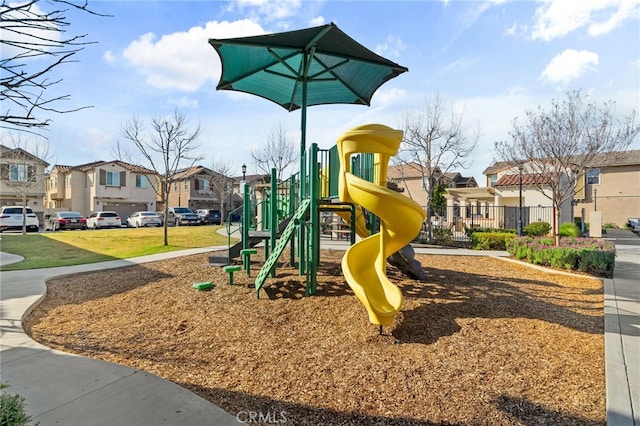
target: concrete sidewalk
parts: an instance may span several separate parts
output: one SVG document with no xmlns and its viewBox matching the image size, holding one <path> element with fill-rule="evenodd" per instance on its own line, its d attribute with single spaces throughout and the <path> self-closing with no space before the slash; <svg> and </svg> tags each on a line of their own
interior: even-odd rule
<svg viewBox="0 0 640 426">
<path fill-rule="evenodd" d="M 628 230 L 608 230 L 605 238 L 615 241 L 617 254 L 614 274 L 614 278 L 605 280 L 605 345 L 607 426 L 640 426 L 640 237 Z"/>
<path fill-rule="evenodd" d="M 25 397 L 27 411 L 33 418 L 31 424 L 77 426 L 125 425 L 129 426 L 166 425 L 202 426 L 207 425 L 239 425 L 235 417 L 193 393 L 173 383 L 146 372 L 107 362 L 73 355 L 50 349 L 35 342 L 26 335 L 22 327 L 22 320 L 46 293 L 45 281 L 53 277 L 82 272 L 108 269 L 205 252 L 210 252 L 213 248 L 203 248 L 137 258 L 68 267 L 34 270 L 2 272 L 0 276 L 0 350 L 2 382 L 10 385 L 7 392 Z M 2 261 L 16 260 L 9 257 L 1 256 Z"/>
<path fill-rule="evenodd" d="M 71 355 L 50 349 L 31 340 L 23 331 L 22 320 L 46 293 L 45 280 L 57 276 L 119 267 L 211 251 L 218 248 L 197 249 L 138 258 L 61 268 L 7 272 L 0 274 L 0 352 L 3 382 L 10 384 L 9 392 L 25 397 L 29 414 L 42 426 L 57 424 L 70 426 L 81 425 L 195 425 L 238 425 L 238 420 L 218 407 L 177 385 L 145 372 L 102 361 Z M 607 238 L 615 240 L 618 253 L 614 278 L 605 280 L 605 345 L 607 424 L 611 426 L 640 426 L 640 310 L 639 306 L 640 250 L 640 238 L 630 231 L 608 230 Z M 491 252 L 460 249 L 446 249 L 434 247 L 415 247 L 416 253 L 453 255 L 494 256 L 508 256 L 504 251 Z M 343 241 L 332 241 L 322 239 L 321 248 L 344 250 L 349 245 Z M 18 261 L 21 259 L 0 254 L 0 262 Z"/>
</svg>

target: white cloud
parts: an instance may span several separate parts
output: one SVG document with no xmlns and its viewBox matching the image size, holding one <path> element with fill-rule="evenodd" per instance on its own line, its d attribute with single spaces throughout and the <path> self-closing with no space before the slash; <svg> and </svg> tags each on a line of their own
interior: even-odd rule
<svg viewBox="0 0 640 426">
<path fill-rule="evenodd" d="M 408 47 L 399 36 L 392 35 L 388 35 L 385 42 L 377 45 L 375 50 L 380 56 L 390 55 L 396 58 L 400 57 L 402 51 L 403 51 Z"/>
<path fill-rule="evenodd" d="M 112 64 L 116 62 L 116 57 L 114 53 L 112 51 L 108 50 L 109 51 L 105 51 L 103 55 L 103 58 L 107 63 Z"/>
<path fill-rule="evenodd" d="M 158 39 L 156 35 L 152 33 L 144 34 L 130 44 L 123 52 L 123 57 L 128 61 L 142 74 L 146 76 L 146 82 L 155 88 L 176 89 L 189 92 L 197 91 L 206 81 L 217 81 L 220 75 L 220 63 L 215 51 L 208 43 L 208 38 L 225 38 L 261 34 L 265 31 L 256 23 L 246 20 L 232 22 L 208 22 L 205 27 L 194 27 L 185 32 L 181 32 L 165 35 Z"/>
<path fill-rule="evenodd" d="M 549 41 L 555 38 L 561 38 L 573 31 L 586 26 L 589 36 L 596 36 L 607 33 L 627 19 L 637 19 L 640 14 L 640 0 L 543 0 L 544 4 L 536 10 L 535 21 L 531 35 L 532 39 L 540 39 L 544 41 Z"/>
<path fill-rule="evenodd" d="M 571 81 L 577 79 L 587 71 L 595 68 L 599 63 L 599 58 L 597 54 L 593 52 L 585 50 L 578 51 L 573 49 L 567 49 L 554 57 L 545 68 L 541 76 L 542 79 L 553 83 L 559 83 L 566 84 Z"/>
<path fill-rule="evenodd" d="M 324 25 L 326 21 L 324 17 L 322 16 L 318 16 L 314 18 L 312 18 L 309 22 L 309 26 L 314 27 L 312 26 L 317 26 Z"/>
</svg>

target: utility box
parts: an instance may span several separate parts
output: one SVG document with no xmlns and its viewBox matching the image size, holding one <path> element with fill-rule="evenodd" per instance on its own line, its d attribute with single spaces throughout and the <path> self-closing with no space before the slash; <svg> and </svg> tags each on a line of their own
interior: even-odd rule
<svg viewBox="0 0 640 426">
<path fill-rule="evenodd" d="M 593 238 L 602 238 L 602 212 L 598 211 L 591 211 L 589 215 L 589 236 Z"/>
</svg>

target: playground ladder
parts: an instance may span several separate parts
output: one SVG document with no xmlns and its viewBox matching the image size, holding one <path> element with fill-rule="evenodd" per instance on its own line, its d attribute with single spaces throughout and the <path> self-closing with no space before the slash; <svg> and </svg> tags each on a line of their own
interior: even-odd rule
<svg viewBox="0 0 640 426">
<path fill-rule="evenodd" d="M 259 293 L 266 279 L 275 265 L 293 234 L 300 219 L 304 216 L 308 209 L 310 204 L 310 199 L 303 199 L 278 240 L 276 245 L 265 262 L 255 281 L 256 296 L 259 297 Z"/>
</svg>

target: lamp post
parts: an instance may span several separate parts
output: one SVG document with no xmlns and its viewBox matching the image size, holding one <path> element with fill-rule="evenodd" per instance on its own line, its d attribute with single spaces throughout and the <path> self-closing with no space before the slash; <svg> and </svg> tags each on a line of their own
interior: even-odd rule
<svg viewBox="0 0 640 426">
<path fill-rule="evenodd" d="M 517 232 L 519 237 L 522 237 L 522 227 L 523 223 L 522 216 L 522 174 L 523 168 L 521 164 L 518 166 L 519 174 L 519 213 L 517 227 Z"/>
<path fill-rule="evenodd" d="M 247 168 L 246 164 L 243 164 L 242 167 L 243 181 L 245 181 L 246 177 L 246 172 Z"/>
<path fill-rule="evenodd" d="M 594 189 L 594 211 L 597 211 L 597 189 Z"/>
</svg>

